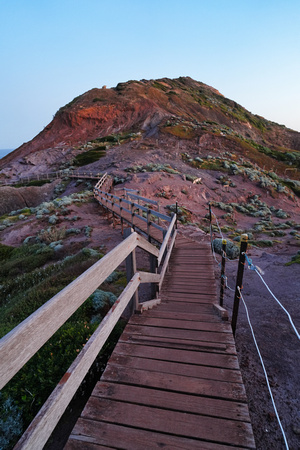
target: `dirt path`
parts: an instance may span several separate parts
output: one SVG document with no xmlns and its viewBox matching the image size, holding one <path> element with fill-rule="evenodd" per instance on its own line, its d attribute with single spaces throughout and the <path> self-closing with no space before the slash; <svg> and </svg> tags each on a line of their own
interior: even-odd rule
<svg viewBox="0 0 300 450">
<path fill-rule="evenodd" d="M 290 324 L 288 317 L 269 293 L 257 274 L 253 271 L 246 269 L 244 275 L 243 294 L 260 351 L 262 355 L 277 408 L 287 439 L 290 449 L 298 450 L 300 446 L 300 410 L 299 397 L 300 375 L 300 343 Z M 259 358 L 253 341 L 244 306 L 240 304 L 236 336 L 236 342 L 240 363 L 249 401 L 250 414 L 254 430 L 257 448 L 263 450 L 285 449 L 284 442 L 275 415 Z M 286 262 L 290 261 L 290 253 L 276 254 L 253 249 L 250 253 L 254 264 L 258 265 L 264 272 L 263 277 L 272 291 L 291 315 L 297 330 L 300 330 L 300 312 L 299 308 L 300 296 L 300 269 L 299 264 L 285 266 Z M 234 289 L 237 263 L 227 263 L 228 285 Z M 224 305 L 231 315 L 234 293 L 227 288 Z"/>
</svg>

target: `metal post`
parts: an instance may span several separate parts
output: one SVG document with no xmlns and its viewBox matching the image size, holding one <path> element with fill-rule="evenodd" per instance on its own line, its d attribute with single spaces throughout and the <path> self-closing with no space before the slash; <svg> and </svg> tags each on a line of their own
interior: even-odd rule
<svg viewBox="0 0 300 450">
<path fill-rule="evenodd" d="M 221 278 L 220 297 L 220 306 L 223 306 L 224 293 L 225 279 L 225 271 L 226 253 L 226 246 L 227 242 L 226 239 L 223 239 L 222 242 L 222 254 L 221 273 Z"/>
<path fill-rule="evenodd" d="M 175 227 L 177 230 L 178 226 L 177 222 L 178 218 L 178 203 L 176 200 L 176 218 Z"/>
<path fill-rule="evenodd" d="M 239 289 L 242 289 L 242 283 L 244 270 L 245 260 L 245 254 L 247 249 L 248 239 L 248 235 L 246 234 L 242 234 L 241 237 L 241 242 L 239 259 L 237 277 L 236 284 L 234 301 L 232 319 L 232 328 L 233 334 L 235 337 L 236 326 L 238 314 L 239 307 L 240 295 Z"/>
</svg>

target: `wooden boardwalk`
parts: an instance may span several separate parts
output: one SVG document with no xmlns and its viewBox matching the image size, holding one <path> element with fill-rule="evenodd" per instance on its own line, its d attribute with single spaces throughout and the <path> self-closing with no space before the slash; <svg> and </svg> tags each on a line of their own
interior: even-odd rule
<svg viewBox="0 0 300 450">
<path fill-rule="evenodd" d="M 221 319 L 213 305 L 217 302 L 212 259 L 209 244 L 200 244 L 178 237 L 171 259 L 170 272 L 165 280 L 161 294 L 162 303 L 154 309 L 132 317 L 125 329 L 101 379 L 97 384 L 79 419 L 65 447 L 65 450 L 110 448 L 125 449 L 210 449 L 255 448 L 245 391 L 240 372 L 230 324 Z"/>
</svg>

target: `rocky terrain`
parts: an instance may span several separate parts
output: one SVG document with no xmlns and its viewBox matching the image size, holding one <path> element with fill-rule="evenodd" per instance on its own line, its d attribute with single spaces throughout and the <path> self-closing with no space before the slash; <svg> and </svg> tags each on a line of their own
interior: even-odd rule
<svg viewBox="0 0 300 450">
<path fill-rule="evenodd" d="M 224 97 L 215 89 L 186 77 L 175 79 L 147 80 L 123 82 L 111 89 L 94 89 L 76 98 L 57 112 L 49 125 L 34 139 L 0 160 L 0 181 L 24 183 L 24 176 L 45 174 L 50 171 L 62 170 L 62 178 L 40 186 L 0 187 L 0 244 L 17 247 L 26 242 L 48 242 L 58 252 L 71 253 L 82 246 L 108 251 L 122 239 L 119 228 L 114 229 L 88 192 L 93 186 L 85 181 L 72 181 L 68 176 L 73 169 L 107 173 L 113 178 L 115 194 L 120 195 L 124 187 L 138 190 L 142 196 L 159 200 L 162 210 L 173 212 L 177 201 L 179 210 L 180 232 L 196 240 L 209 239 L 208 202 L 211 203 L 213 214 L 213 237 L 219 239 L 222 235 L 237 245 L 241 233 L 247 233 L 250 241 L 249 254 L 266 273 L 267 282 L 289 311 L 299 330 L 300 320 L 298 305 L 300 282 L 299 256 L 300 246 L 300 133 L 254 115 L 233 101 Z M 297 392 L 299 384 L 299 348 L 292 331 L 259 283 L 248 271 L 245 282 L 245 295 L 266 358 L 278 404 L 291 448 L 300 449 L 300 419 Z M 283 446 L 244 312 L 242 308 L 237 335 L 237 345 L 246 386 L 250 400 L 250 408 L 258 449 L 279 449 Z M 227 263 L 228 283 L 234 288 L 236 264 Z M 225 303 L 230 313 L 232 306 L 232 293 L 227 288 Z M 286 266 L 293 257 L 294 264 Z M 268 306 L 261 310 L 261 302 Z M 216 263 L 216 278 L 219 269 Z"/>
</svg>

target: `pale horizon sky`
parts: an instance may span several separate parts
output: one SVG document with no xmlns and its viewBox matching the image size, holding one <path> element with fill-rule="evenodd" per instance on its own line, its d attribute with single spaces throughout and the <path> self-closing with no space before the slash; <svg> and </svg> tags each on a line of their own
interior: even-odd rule
<svg viewBox="0 0 300 450">
<path fill-rule="evenodd" d="M 185 0 L 153 0 L 149 2 L 137 0 L 53 0 L 48 2 L 39 0 L 0 0 L 1 33 L 0 54 L 2 65 L 0 72 L 0 148 L 16 148 L 35 137 L 52 119 L 57 110 L 77 96 L 95 87 L 114 87 L 120 82 L 136 79 L 176 78 L 180 76 L 188 76 L 212 86 L 253 113 L 298 131 L 300 127 L 300 0 Z"/>
</svg>

